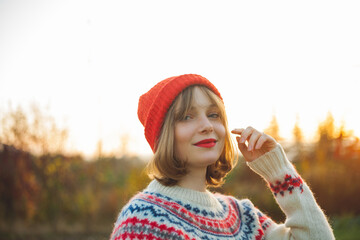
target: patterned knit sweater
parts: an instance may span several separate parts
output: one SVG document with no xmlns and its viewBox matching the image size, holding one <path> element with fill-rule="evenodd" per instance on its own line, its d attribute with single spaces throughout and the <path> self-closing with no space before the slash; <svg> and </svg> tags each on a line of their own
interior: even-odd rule
<svg viewBox="0 0 360 240">
<path fill-rule="evenodd" d="M 287 159 L 282 148 L 279 144 L 276 148 L 247 165 L 269 182 L 269 187 L 281 208 L 286 215 L 286 220 L 284 224 L 277 224 L 259 210 L 248 200 L 238 200 L 233 197 L 209 192 L 200 192 L 176 186 L 172 187 L 164 186 L 154 179 L 145 190 L 133 197 L 127 205 L 121 211 L 115 224 L 111 238 L 115 240 L 122 239 L 207 239 L 290 239 L 334 239 L 333 233 L 324 214 L 317 204 L 309 188 L 300 177 L 292 165 Z"/>
</svg>

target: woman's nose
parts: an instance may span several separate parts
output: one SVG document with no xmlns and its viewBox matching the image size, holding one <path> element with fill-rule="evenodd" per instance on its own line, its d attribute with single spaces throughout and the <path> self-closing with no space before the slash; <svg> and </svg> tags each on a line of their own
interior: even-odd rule
<svg viewBox="0 0 360 240">
<path fill-rule="evenodd" d="M 199 129 L 201 133 L 205 133 L 212 132 L 214 130 L 213 125 L 207 116 L 202 116 L 204 117 L 201 117 L 199 125 L 200 125 Z"/>
</svg>

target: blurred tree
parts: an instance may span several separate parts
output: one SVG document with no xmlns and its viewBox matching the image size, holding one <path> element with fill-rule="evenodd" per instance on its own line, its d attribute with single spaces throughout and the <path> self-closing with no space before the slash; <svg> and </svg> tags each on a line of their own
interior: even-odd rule
<svg viewBox="0 0 360 240">
<path fill-rule="evenodd" d="M 103 157 L 103 153 L 102 148 L 103 144 L 101 139 L 99 139 L 97 143 L 97 154 L 96 152 L 97 159 L 101 159 Z"/>
<path fill-rule="evenodd" d="M 55 119 L 48 114 L 42 112 L 36 104 L 32 104 L 28 113 L 19 105 L 14 111 L 10 105 L 9 111 L 4 114 L 1 119 L 0 136 L 0 142 L 13 146 L 24 151 L 32 152 L 33 154 L 42 155 L 52 153 L 58 153 L 63 152 L 68 133 L 66 128 L 62 129 L 57 127 Z"/>
<path fill-rule="evenodd" d="M 347 151 L 350 149 L 347 149 L 346 145 L 349 139 L 353 137 L 353 131 L 351 130 L 347 130 L 346 127 L 345 121 L 342 121 L 340 126 L 339 128 L 338 135 L 335 140 L 335 144 L 334 155 L 335 158 L 341 158 L 342 156 L 354 153 L 354 151 L 353 150 Z M 348 156 L 346 157 L 351 157 L 349 156 Z"/>
<path fill-rule="evenodd" d="M 331 112 L 328 112 L 327 116 L 325 120 L 319 124 L 318 128 L 319 140 L 320 142 L 324 141 L 324 142 L 335 139 L 336 135 L 335 121 L 333 116 Z"/>
<path fill-rule="evenodd" d="M 39 192 L 40 188 L 36 181 L 36 177 L 34 173 L 33 159 L 31 155 L 27 152 L 22 151 L 8 145 L 1 144 L 0 159 L 0 215 L 1 219 L 6 219 L 5 223 L 10 231 L 13 229 L 13 225 L 19 216 L 26 221 L 30 220 L 35 216 L 36 202 L 36 197 Z"/>
<path fill-rule="evenodd" d="M 292 160 L 296 161 L 300 161 L 304 160 L 304 155 L 305 157 L 304 150 L 304 137 L 301 129 L 299 125 L 299 115 L 298 117 L 297 115 L 296 120 L 293 130 L 292 134 L 293 132 L 294 146 L 293 146 L 295 153 L 296 151 L 296 157 Z"/>
<path fill-rule="evenodd" d="M 27 219 L 34 214 L 35 205 L 43 207 L 45 219 L 49 219 L 56 229 L 56 223 L 59 213 L 59 187 L 61 184 L 60 172 L 63 164 L 62 159 L 54 156 L 64 151 L 64 146 L 67 136 L 67 130 L 58 128 L 53 117 L 41 111 L 39 107 L 33 104 L 28 112 L 24 111 L 22 107 L 18 106 L 15 110 L 10 106 L 9 111 L 4 114 L 1 119 L 0 134 L 0 141 L 4 144 L 14 147 L 16 154 L 15 156 L 8 155 L 4 156 L 0 159 L 0 164 L 7 164 L 5 169 L 6 173 L 0 177 L 5 178 L 5 182 L 14 182 L 4 186 L 0 195 L 12 199 L 13 210 L 10 206 L 11 214 L 16 214 L 23 218 Z M 19 212 L 23 207 L 26 210 Z"/>
<path fill-rule="evenodd" d="M 0 133 L 0 141 L 4 144 L 6 144 L 25 151 L 29 150 L 29 143 L 30 141 L 28 131 L 29 127 L 28 124 L 28 120 L 26 115 L 22 108 L 19 105 L 16 110 L 10 109 L 10 111 L 4 114 L 1 119 Z"/>
<path fill-rule="evenodd" d="M 129 146 L 130 136 L 128 134 L 125 134 L 121 135 L 120 143 L 121 142 L 120 148 L 120 152 L 122 157 L 127 156 L 129 153 L 128 144 Z"/>
<path fill-rule="evenodd" d="M 275 140 L 280 141 L 282 140 L 282 137 L 280 135 L 280 130 L 279 125 L 277 119 L 275 115 L 273 115 L 270 124 L 263 132 L 273 137 Z"/>
<path fill-rule="evenodd" d="M 316 149 L 316 160 L 322 163 L 327 159 L 329 160 L 332 154 L 333 146 L 333 141 L 335 138 L 335 127 L 333 115 L 329 111 L 325 120 L 319 124 L 318 129 L 318 141 Z"/>
<path fill-rule="evenodd" d="M 304 138 L 302 131 L 299 125 L 299 115 L 298 117 L 297 115 L 296 120 L 293 130 L 293 136 L 296 144 L 302 145 L 303 144 Z"/>
</svg>

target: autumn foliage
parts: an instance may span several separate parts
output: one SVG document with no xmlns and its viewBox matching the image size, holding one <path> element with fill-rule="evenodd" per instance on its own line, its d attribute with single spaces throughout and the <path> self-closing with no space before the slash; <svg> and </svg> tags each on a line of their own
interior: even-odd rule
<svg viewBox="0 0 360 240">
<path fill-rule="evenodd" d="M 21 231 L 36 230 L 38 226 L 44 226 L 50 231 L 99 231 L 110 232 L 119 210 L 136 192 L 141 190 L 148 184 L 149 180 L 142 170 L 147 162 L 135 156 L 130 157 L 125 155 L 120 158 L 102 156 L 93 160 L 86 160 L 80 155 L 66 155 L 63 149 L 67 134 L 66 130 L 57 127 L 53 119 L 36 108 L 29 115 L 19 108 L 3 115 L 0 139 L 0 231 Z M 294 141 L 282 144 L 290 159 L 296 166 L 303 179 L 309 184 L 322 208 L 328 216 L 351 215 L 360 215 L 360 194 L 359 190 L 360 174 L 360 140 L 343 126 L 336 127 L 330 113 L 318 127 L 318 139 L 312 143 L 304 142 L 299 124 L 295 124 L 293 133 Z M 241 159 L 235 169 L 228 175 L 226 184 L 217 190 L 241 198 L 247 197 L 276 220 L 283 220 L 284 216 L 274 201 L 270 191 L 266 189 L 264 181 L 247 167 Z M 280 132 L 275 118 L 267 131 Z"/>
</svg>

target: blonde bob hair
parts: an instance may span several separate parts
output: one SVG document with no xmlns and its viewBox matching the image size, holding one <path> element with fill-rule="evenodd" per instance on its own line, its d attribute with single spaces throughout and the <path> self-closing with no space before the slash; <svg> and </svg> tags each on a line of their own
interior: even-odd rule
<svg viewBox="0 0 360 240">
<path fill-rule="evenodd" d="M 166 186 L 172 186 L 177 184 L 180 179 L 188 173 L 186 162 L 180 160 L 176 158 L 174 149 L 175 143 L 175 135 L 174 131 L 176 122 L 184 118 L 187 113 L 190 109 L 193 101 L 193 91 L 195 86 L 205 93 L 209 97 L 210 101 L 218 107 L 220 113 L 220 117 L 226 131 L 225 136 L 224 147 L 219 159 L 214 164 L 207 166 L 206 177 L 206 185 L 213 187 L 222 186 L 224 177 L 232 170 L 236 162 L 235 160 L 236 156 L 234 144 L 229 132 L 225 108 L 222 100 L 218 96 L 205 86 L 200 85 L 193 85 L 183 90 L 176 98 L 169 109 L 164 120 L 156 146 L 155 154 L 148 164 L 146 169 L 148 174 L 151 179 L 157 179 L 162 184 Z"/>
</svg>

